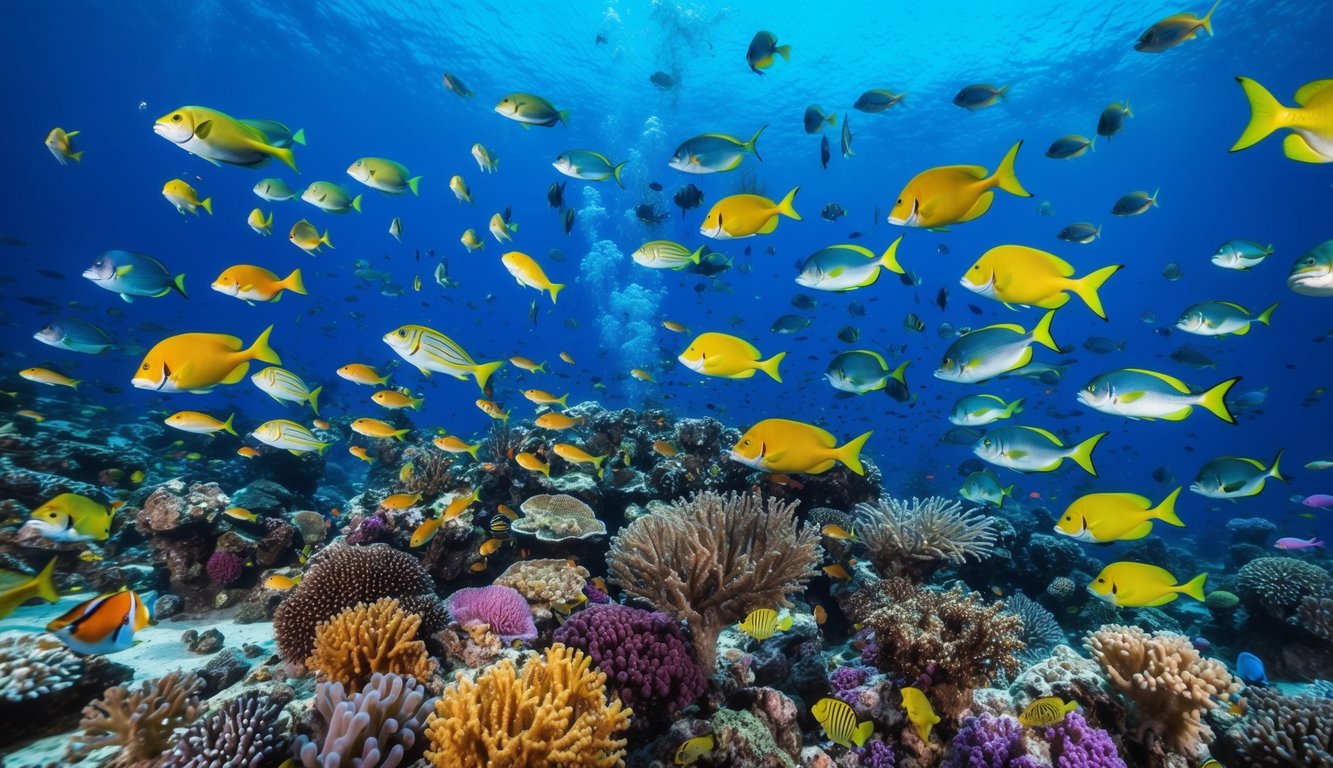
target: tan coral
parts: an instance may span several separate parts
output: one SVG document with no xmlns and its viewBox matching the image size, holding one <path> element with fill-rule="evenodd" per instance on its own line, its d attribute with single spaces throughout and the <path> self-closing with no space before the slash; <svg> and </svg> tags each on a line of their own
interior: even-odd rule
<svg viewBox="0 0 1333 768">
<path fill-rule="evenodd" d="M 424 642 L 417 639 L 422 620 L 419 615 L 404 611 L 397 599 L 383 598 L 370 604 L 360 603 L 317 625 L 314 651 L 305 664 L 326 680 L 343 684 L 349 692 L 355 692 L 375 673 L 389 673 L 414 677 L 427 682 L 434 674 L 435 662 L 429 657 Z"/>
<path fill-rule="evenodd" d="M 592 509 L 578 498 L 564 494 L 540 494 L 527 499 L 519 506 L 524 516 L 512 522 L 511 529 L 516 532 L 536 536 L 539 540 L 550 541 L 590 538 L 607 534 L 606 524 L 598 519 Z"/>
<path fill-rule="evenodd" d="M 982 560 L 991 554 L 998 533 L 995 518 L 964 511 L 958 502 L 938 497 L 908 501 L 890 497 L 881 500 L 875 505 L 861 504 L 856 507 L 856 532 L 868 551 L 876 572 L 883 577 L 903 575 L 919 581 L 945 563 L 959 565 L 970 559 Z"/>
<path fill-rule="evenodd" d="M 1192 755 L 1201 754 L 1213 732 L 1201 720 L 1203 714 L 1217 706 L 1240 688 L 1241 684 L 1220 662 L 1202 657 L 1186 636 L 1166 631 L 1149 633 L 1139 628 L 1110 624 L 1090 633 L 1084 640 L 1085 647 L 1102 668 L 1112 686 L 1133 702 L 1138 719 L 1138 740 L 1146 744 L 1150 734 L 1161 740 L 1167 750 Z"/>
<path fill-rule="evenodd" d="M 509 768 L 611 768 L 623 766 L 626 740 L 615 736 L 628 728 L 631 712 L 617 700 L 608 700 L 604 674 L 591 670 L 591 657 L 556 643 L 541 656 L 530 657 L 519 676 L 513 663 L 506 659 L 482 672 L 473 682 L 460 673 L 440 698 L 426 728 L 431 747 L 425 756 L 437 768 L 474 768 L 478 766 L 505 766 Z"/>
<path fill-rule="evenodd" d="M 175 743 L 173 732 L 192 723 L 203 710 L 197 694 L 205 685 L 204 680 L 196 675 L 178 670 L 161 678 L 141 682 L 137 688 L 115 686 L 106 690 L 102 698 L 92 702 L 84 708 L 79 731 L 67 748 L 67 757 L 75 764 L 81 764 L 85 756 L 101 747 L 120 747 L 111 765 L 128 767 L 155 760 Z"/>
<path fill-rule="evenodd" d="M 566 559 L 536 559 L 516 562 L 508 567 L 495 581 L 496 585 L 508 586 L 519 592 L 535 607 L 549 608 L 552 603 L 577 603 L 583 594 L 582 590 L 590 575 L 588 570 Z"/>
</svg>

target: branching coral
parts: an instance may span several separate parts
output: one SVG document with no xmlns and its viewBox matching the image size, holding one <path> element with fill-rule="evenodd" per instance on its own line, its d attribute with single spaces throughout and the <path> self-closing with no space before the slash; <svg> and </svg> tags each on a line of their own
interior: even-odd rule
<svg viewBox="0 0 1333 768">
<path fill-rule="evenodd" d="M 303 661 L 313 653 L 316 626 L 359 602 L 371 602 L 384 597 L 397 598 L 404 611 L 422 616 L 420 631 L 422 639 L 447 626 L 447 616 L 434 590 L 434 583 L 429 573 L 410 555 L 383 544 L 364 546 L 332 545 L 313 557 L 302 581 L 279 606 L 274 616 L 274 631 L 278 647 L 284 657 L 292 661 Z"/>
<path fill-rule="evenodd" d="M 974 766 L 1002 766 L 1006 768 L 1041 768 L 1041 763 L 1027 755 L 1022 726 L 1011 717 L 994 715 L 985 711 L 977 716 L 966 718 L 952 741 L 949 755 L 940 768 L 970 768 Z"/>
<path fill-rule="evenodd" d="M 903 577 L 891 577 L 859 591 L 847 602 L 850 616 L 873 631 L 874 643 L 866 652 L 869 661 L 884 672 L 912 680 L 925 677 L 935 709 L 943 717 L 955 717 L 970 703 L 970 690 L 987 686 L 1002 674 L 1012 675 L 1021 667 L 1015 655 L 1024 649 L 1022 619 L 1006 611 L 1003 603 L 986 604 L 978 593 L 968 593 L 957 587 L 948 591 L 918 586 Z"/>
<path fill-rule="evenodd" d="M 1284 696 L 1274 690 L 1251 688 L 1246 691 L 1246 702 L 1249 708 L 1247 717 L 1221 735 L 1214 747 L 1215 753 L 1230 765 L 1261 766 L 1278 766 L 1294 768 L 1333 768 L 1333 699 L 1310 696 Z"/>
<path fill-rule="evenodd" d="M 994 518 L 963 511 L 960 503 L 939 497 L 921 500 L 914 497 L 910 502 L 894 498 L 881 499 L 876 505 L 862 504 L 856 507 L 856 532 L 868 550 L 871 562 L 882 577 L 902 575 L 922 580 L 942 564 L 961 564 L 970 558 L 980 560 L 991 554 L 997 535 Z"/>
<path fill-rule="evenodd" d="M 326 723 L 322 738 L 298 737 L 294 749 L 303 768 L 397 768 L 411 751 L 436 700 L 426 696 L 425 688 L 410 677 L 376 673 L 362 691 L 351 695 L 339 683 L 318 683 L 313 704 Z"/>
<path fill-rule="evenodd" d="M 291 739 L 282 704 L 262 692 L 251 690 L 237 697 L 221 708 L 196 721 L 179 735 L 176 746 L 163 763 L 164 768 L 212 768 L 217 765 L 232 768 L 274 768 L 287 758 Z"/>
<path fill-rule="evenodd" d="M 1202 657 L 1186 636 L 1164 631 L 1149 633 L 1136 627 L 1106 625 L 1085 637 L 1084 646 L 1098 663 L 1111 684 L 1136 705 L 1134 711 L 1138 721 L 1138 740 L 1151 748 L 1148 737 L 1152 735 L 1162 742 L 1167 750 L 1196 755 L 1213 734 L 1201 721 L 1201 716 L 1240 688 L 1240 683 L 1221 662 Z"/>
<path fill-rule="evenodd" d="M 753 609 L 789 606 L 787 595 L 798 590 L 813 576 L 821 555 L 817 529 L 797 527 L 795 505 L 753 495 L 702 493 L 635 520 L 614 537 L 608 559 L 611 578 L 627 593 L 686 622 L 690 629 L 695 656 L 707 675 L 715 668 L 717 636 L 726 625 L 740 621 Z"/>
<path fill-rule="evenodd" d="M 84 708 L 79 732 L 66 750 L 70 760 L 79 760 L 98 749 L 113 746 L 120 747 L 113 764 L 127 766 L 156 759 L 170 747 L 172 731 L 190 724 L 200 713 L 198 693 L 205 685 L 205 681 L 192 673 L 184 673 L 178 670 L 158 679 L 141 682 L 137 688 L 118 686 L 107 689 L 101 699 L 94 701 Z"/>
<path fill-rule="evenodd" d="M 317 626 L 314 651 L 305 664 L 329 681 L 342 683 L 348 691 L 355 692 L 375 673 L 390 673 L 413 676 L 419 680 L 427 680 L 433 675 L 435 664 L 428 654 L 424 642 L 418 639 L 422 617 L 404 611 L 397 599 L 383 598 L 370 604 L 359 603 Z"/>
<path fill-rule="evenodd" d="M 425 730 L 432 746 L 425 755 L 436 768 L 473 768 L 486 765 L 519 768 L 555 768 L 559 767 L 606 768 L 623 765 L 625 739 L 615 737 L 628 727 L 631 712 L 619 701 L 608 701 L 603 673 L 590 670 L 591 657 L 557 643 L 540 656 L 530 658 L 519 675 L 508 658 L 482 672 L 473 683 L 460 673 L 438 702 Z"/>
<path fill-rule="evenodd" d="M 84 672 L 83 660 L 52 635 L 36 634 L 12 635 L 0 640 L 0 701 L 7 705 L 30 702 L 74 686 Z"/>
</svg>

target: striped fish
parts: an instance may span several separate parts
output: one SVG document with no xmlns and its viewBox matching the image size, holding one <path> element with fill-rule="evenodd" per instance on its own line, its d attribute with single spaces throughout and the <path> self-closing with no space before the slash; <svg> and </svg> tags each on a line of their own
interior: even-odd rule
<svg viewBox="0 0 1333 768">
<path fill-rule="evenodd" d="M 151 620 L 150 612 L 137 593 L 123 587 L 120 591 L 100 596 L 82 603 L 48 624 L 46 630 L 53 633 L 70 648 L 83 654 L 107 654 L 122 651 L 132 646 L 134 633 L 144 628 Z"/>
<path fill-rule="evenodd" d="M 776 610 L 764 608 L 752 611 L 739 625 L 740 630 L 757 640 L 762 641 L 774 635 L 779 631 L 786 631 L 790 629 L 793 623 L 792 615 L 787 615 L 779 619 Z"/>
<path fill-rule="evenodd" d="M 826 697 L 817 702 L 811 710 L 812 714 L 822 727 L 828 738 L 836 744 L 849 748 L 853 746 L 863 746 L 873 732 L 874 726 L 873 722 L 867 721 L 858 724 L 856 714 L 848 704 L 840 700 Z"/>
<path fill-rule="evenodd" d="M 250 434 L 260 441 L 274 448 L 285 449 L 295 455 L 315 451 L 322 452 L 333 443 L 319 441 L 312 432 L 302 425 L 290 420 L 282 419 L 274 419 L 262 424 Z"/>
<path fill-rule="evenodd" d="M 472 375 L 483 392 L 491 375 L 505 363 L 501 361 L 479 364 L 453 340 L 439 332 L 421 325 L 405 325 L 385 335 L 383 339 L 396 353 L 420 370 L 423 375 L 430 376 L 432 372 L 440 372 L 462 380 Z"/>
<path fill-rule="evenodd" d="M 1022 725 L 1030 727 L 1041 726 L 1051 726 L 1063 721 L 1068 713 L 1078 708 L 1079 704 L 1075 701 L 1065 702 L 1058 696 L 1042 697 L 1034 701 L 1020 714 L 1019 721 Z"/>
<path fill-rule="evenodd" d="M 319 415 L 317 401 L 323 386 L 317 387 L 312 391 L 300 377 L 288 370 L 272 365 L 251 376 L 252 383 L 258 388 L 280 403 L 287 401 L 309 404 L 315 415 Z"/>
</svg>

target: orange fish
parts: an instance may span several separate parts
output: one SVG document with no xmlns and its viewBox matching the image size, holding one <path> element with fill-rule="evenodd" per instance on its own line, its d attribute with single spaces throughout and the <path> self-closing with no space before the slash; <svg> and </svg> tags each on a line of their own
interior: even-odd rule
<svg viewBox="0 0 1333 768">
<path fill-rule="evenodd" d="M 583 417 L 572 418 L 563 414 L 551 411 L 542 414 L 534 420 L 535 425 L 541 428 L 556 431 L 563 431 L 571 428 L 575 426 L 582 425 L 584 421 Z"/>
<path fill-rule="evenodd" d="M 817 625 L 821 626 L 825 624 L 828 619 L 827 612 L 823 606 L 816 604 L 813 609 L 813 616 Z"/>
<path fill-rule="evenodd" d="M 127 650 L 133 643 L 133 635 L 151 622 L 150 612 L 136 592 L 126 587 L 116 592 L 99 596 L 80 604 L 48 624 L 45 630 L 53 633 L 71 649 L 83 654 L 107 654 Z"/>
<path fill-rule="evenodd" d="M 822 568 L 822 571 L 831 578 L 840 581 L 852 581 L 852 575 L 840 564 L 836 564 L 827 565 Z"/>
<path fill-rule="evenodd" d="M 409 508 L 417 504 L 422 498 L 420 493 L 406 494 L 408 493 L 398 493 L 386 497 L 379 503 L 382 508 L 393 510 L 400 510 Z"/>
<path fill-rule="evenodd" d="M 260 454 L 260 452 L 254 448 L 247 446 L 241 446 L 236 452 L 239 456 L 250 459 L 257 458 Z"/>
<path fill-rule="evenodd" d="M 475 461 L 477 458 L 477 452 L 480 447 L 480 444 L 468 444 L 460 438 L 453 435 L 437 437 L 432 440 L 432 444 L 437 448 L 443 451 L 454 454 L 461 453 L 468 453 Z"/>
</svg>

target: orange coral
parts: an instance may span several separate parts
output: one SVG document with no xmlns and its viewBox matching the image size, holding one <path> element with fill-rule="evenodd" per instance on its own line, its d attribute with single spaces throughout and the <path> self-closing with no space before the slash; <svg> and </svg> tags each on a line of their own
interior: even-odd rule
<svg viewBox="0 0 1333 768">
<path fill-rule="evenodd" d="M 390 673 L 413 677 L 426 682 L 433 674 L 436 664 L 428 655 L 424 642 L 417 639 L 422 620 L 419 615 L 404 611 L 397 599 L 383 598 L 370 604 L 360 603 L 339 613 L 330 620 L 319 624 L 316 629 L 314 651 L 305 664 L 329 681 L 342 683 L 349 692 L 355 691 L 375 673 Z"/>
<path fill-rule="evenodd" d="M 137 687 L 115 686 L 106 690 L 103 697 L 84 706 L 79 732 L 67 746 L 67 758 L 73 764 L 80 764 L 89 753 L 104 747 L 115 746 L 119 748 L 109 765 L 128 766 L 152 763 L 174 743 L 171 737 L 175 729 L 187 726 L 203 712 L 197 693 L 205 686 L 204 680 L 196 675 L 177 670 L 160 678 L 141 682 Z"/>
<path fill-rule="evenodd" d="M 512 768 L 555 768 L 574 765 L 583 768 L 611 768 L 623 766 L 625 739 L 614 737 L 628 727 L 631 713 L 619 700 L 608 701 L 604 674 L 590 669 L 591 659 L 582 652 L 557 644 L 525 663 L 520 677 L 508 658 L 482 672 L 474 682 L 460 674 L 435 705 L 435 712 L 426 726 L 431 746 L 425 756 L 437 768 L 469 768 L 490 765 Z"/>
</svg>

